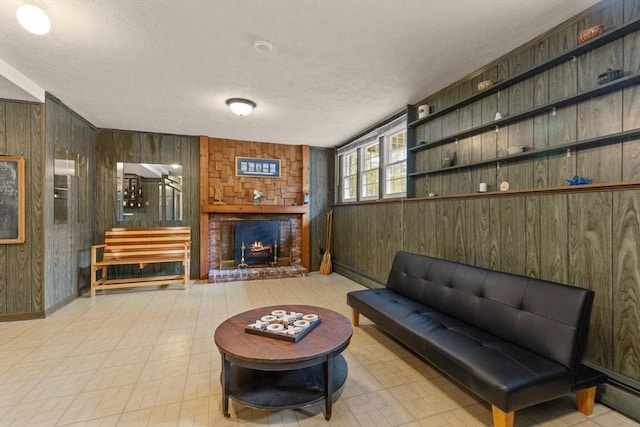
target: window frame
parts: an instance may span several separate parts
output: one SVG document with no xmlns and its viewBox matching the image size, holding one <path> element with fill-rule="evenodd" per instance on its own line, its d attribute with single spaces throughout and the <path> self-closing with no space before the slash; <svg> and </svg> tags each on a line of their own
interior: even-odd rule
<svg viewBox="0 0 640 427">
<path fill-rule="evenodd" d="M 396 124 L 384 133 L 384 164 L 382 169 L 383 181 L 383 187 L 381 193 L 382 199 L 390 199 L 406 197 L 407 191 L 407 142 L 407 133 L 406 122 Z M 387 176 L 388 171 L 393 167 L 404 164 L 404 183 L 405 181 L 404 191 L 400 192 L 388 193 L 389 185 L 390 181 Z M 391 163 L 391 139 L 400 133 L 404 133 L 404 158 Z"/>
<path fill-rule="evenodd" d="M 406 187 L 407 183 L 406 167 L 408 155 L 406 150 L 407 136 L 407 114 L 402 114 L 344 145 L 336 150 L 336 203 L 350 203 L 365 202 L 406 197 L 407 191 Z M 405 188 L 403 192 L 386 194 L 389 183 L 387 176 L 389 168 L 405 163 L 404 170 Z M 355 197 L 345 198 L 345 179 L 353 177 L 353 175 L 345 175 L 346 167 L 345 162 L 354 152 L 357 157 L 356 192 Z M 405 132 L 405 150 L 404 159 L 386 165 L 386 161 L 391 158 L 390 143 L 392 137 L 403 131 Z M 374 170 L 377 170 L 377 194 L 364 196 L 364 175 Z M 365 148 L 378 144 L 378 164 L 376 168 L 365 169 Z"/>
</svg>

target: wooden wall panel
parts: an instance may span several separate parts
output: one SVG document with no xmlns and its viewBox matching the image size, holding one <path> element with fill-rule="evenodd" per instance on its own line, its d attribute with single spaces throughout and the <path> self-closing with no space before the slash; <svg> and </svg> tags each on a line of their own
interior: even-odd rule
<svg viewBox="0 0 640 427">
<path fill-rule="evenodd" d="M 596 294 L 591 316 L 589 350 L 585 356 L 591 362 L 608 369 L 613 369 L 613 336 L 611 328 L 613 323 L 611 307 L 613 303 L 612 298 L 612 256 L 612 192 L 601 192 L 597 193 L 568 194 L 569 244 L 568 248 L 569 260 L 568 281 L 593 290 Z"/>
<path fill-rule="evenodd" d="M 640 381 L 640 267 L 639 261 L 640 257 L 640 190 L 621 193 L 615 193 L 613 197 L 613 285 L 613 299 L 614 371 Z"/>
<path fill-rule="evenodd" d="M 527 196 L 525 206 L 525 252 L 526 262 L 524 275 L 531 277 L 540 278 L 542 274 L 541 268 L 541 237 L 540 196 Z"/>
<path fill-rule="evenodd" d="M 545 197 L 542 205 L 541 214 L 541 243 L 542 278 L 563 283 L 567 283 L 568 249 L 568 218 L 567 195 L 554 195 Z"/>
<path fill-rule="evenodd" d="M 98 169 L 96 187 L 97 191 L 94 197 L 96 224 L 92 239 L 95 244 L 104 242 L 104 229 L 115 227 L 175 226 L 190 226 L 192 230 L 191 234 L 192 244 L 191 270 L 193 278 L 198 277 L 200 270 L 200 206 L 199 193 L 200 189 L 199 150 L 199 137 L 101 129 L 97 134 L 96 151 L 96 162 Z M 169 164 L 176 163 L 183 166 L 183 221 L 160 221 L 155 212 L 146 216 L 140 215 L 132 221 L 119 221 L 116 217 L 116 162 Z M 160 264 L 146 267 L 157 274 L 174 271 L 178 266 Z M 127 266 L 113 270 L 116 274 L 125 275 L 135 273 L 135 267 Z"/>
<path fill-rule="evenodd" d="M 42 190 L 42 163 L 43 135 L 43 105 L 39 104 L 19 101 L 0 100 L 0 153 L 23 157 L 25 161 L 25 243 L 0 245 L 0 321 L 42 317 L 44 313 L 43 280 L 43 245 L 42 204 L 41 200 Z"/>
<path fill-rule="evenodd" d="M 8 247 L 5 266 L 8 283 L 6 294 L 6 301 L 7 311 L 11 313 L 26 313 L 34 311 L 31 302 L 32 289 L 35 284 L 31 274 L 31 258 L 29 248 L 22 244 L 16 244 Z M 8 144 L 8 153 L 15 156 L 25 157 L 25 189 L 29 189 L 33 182 L 30 173 L 34 165 L 31 165 L 31 152 L 33 148 L 38 149 L 38 146 L 32 148 L 31 127 L 31 105 L 26 103 L 16 103 L 10 105 L 6 112 L 6 132 Z M 29 218 L 32 211 L 30 204 L 26 202 L 25 213 Z"/>
<path fill-rule="evenodd" d="M 491 203 L 491 199 L 487 198 L 481 198 L 473 200 L 474 212 L 474 241 L 475 265 L 490 269 L 491 263 L 492 246 L 491 213 L 490 207 Z"/>
<path fill-rule="evenodd" d="M 334 175 L 335 151 L 332 149 L 326 149 L 310 147 L 310 179 L 309 194 L 310 196 L 309 213 L 311 223 L 310 228 L 310 271 L 315 271 L 319 270 L 322 257 L 320 249 L 325 247 L 326 223 L 326 213 L 331 207 L 331 201 L 334 201 L 333 189 Z"/>
<path fill-rule="evenodd" d="M 526 218 L 526 199 L 522 197 L 515 198 L 504 198 L 499 200 L 500 206 L 500 246 L 500 264 L 499 269 L 503 271 L 519 274 L 524 274 L 526 270 L 526 222 L 522 219 Z"/>
<path fill-rule="evenodd" d="M 45 311 L 49 314 L 78 296 L 82 284 L 87 284 L 90 264 L 89 252 L 92 243 L 94 223 L 90 220 L 96 215 L 91 200 L 92 194 L 79 194 L 80 188 L 87 193 L 93 193 L 95 188 L 95 149 L 95 128 L 54 96 L 47 94 L 45 104 L 46 109 L 45 128 L 44 180 L 45 184 L 43 196 L 45 210 L 44 229 L 48 231 L 45 237 L 45 260 L 44 287 Z M 53 193 L 54 161 L 56 157 L 56 150 L 65 150 L 69 153 L 85 158 L 89 174 L 84 178 L 88 181 L 81 188 L 78 175 L 69 177 L 68 206 L 67 223 L 54 223 L 53 214 Z M 81 198 L 87 201 L 86 214 L 83 219 L 79 214 L 79 202 Z"/>
</svg>

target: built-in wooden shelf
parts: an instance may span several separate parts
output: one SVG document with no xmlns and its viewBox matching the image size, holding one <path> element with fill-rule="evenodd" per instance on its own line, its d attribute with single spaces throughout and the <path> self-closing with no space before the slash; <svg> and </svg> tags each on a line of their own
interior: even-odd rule
<svg viewBox="0 0 640 427">
<path fill-rule="evenodd" d="M 239 205 L 237 204 L 232 205 L 224 204 L 208 204 L 202 206 L 202 212 L 207 213 L 225 213 L 262 214 L 298 214 L 303 215 L 308 213 L 307 205 L 290 206 L 280 205 L 248 204 Z"/>
<path fill-rule="evenodd" d="M 409 177 L 415 177 L 446 172 L 448 171 L 474 167 L 495 163 L 518 161 L 528 158 L 560 152 L 571 149 L 583 148 L 598 145 L 605 145 L 633 139 L 640 138 L 640 129 L 632 129 L 634 130 L 625 131 L 577 141 L 565 143 L 553 146 L 535 149 L 511 155 L 502 156 L 494 158 L 437 169 L 425 171 L 413 172 L 408 174 Z"/>
<path fill-rule="evenodd" d="M 498 82 L 486 90 L 477 93 L 451 106 L 435 112 L 426 117 L 414 121 L 409 123 L 407 127 L 412 128 L 431 121 L 472 103 L 485 97 L 505 89 L 511 86 L 577 57 L 640 29 L 640 18 L 611 29 L 607 29 L 603 34 L 588 41 L 578 45 L 559 55 L 532 68 L 505 80 Z"/>
<path fill-rule="evenodd" d="M 510 124 L 530 118 L 538 114 L 551 112 L 555 108 L 560 108 L 589 99 L 604 95 L 631 85 L 635 85 L 640 83 L 640 75 L 636 74 L 601 85 L 589 90 L 538 106 L 512 115 L 508 115 L 504 118 L 486 123 L 431 142 L 409 148 L 410 151 L 418 151 L 431 148 L 482 133 L 492 129 L 506 126 Z"/>
</svg>

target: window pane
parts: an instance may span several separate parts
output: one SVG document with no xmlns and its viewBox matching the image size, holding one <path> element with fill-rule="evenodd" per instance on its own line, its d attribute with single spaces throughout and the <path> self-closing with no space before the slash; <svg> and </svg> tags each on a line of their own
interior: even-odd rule
<svg viewBox="0 0 640 427">
<path fill-rule="evenodd" d="M 379 161 L 380 157 L 379 152 L 379 144 L 377 143 L 366 147 L 364 151 L 364 170 L 368 170 L 375 169 L 379 167 Z"/>
<path fill-rule="evenodd" d="M 362 175 L 362 197 L 378 197 L 378 182 L 379 184 L 378 175 L 378 169 L 369 171 Z"/>
<path fill-rule="evenodd" d="M 406 163 L 400 163 L 398 164 L 389 166 L 386 170 L 386 180 L 385 193 L 386 195 L 402 193 L 406 192 Z"/>
<path fill-rule="evenodd" d="M 404 130 L 393 135 L 389 139 L 389 163 L 393 163 L 405 160 L 406 158 L 406 132 Z"/>
<path fill-rule="evenodd" d="M 357 152 L 351 152 L 353 153 L 346 154 L 344 157 L 344 168 L 343 175 L 345 176 L 349 175 L 353 175 L 357 173 Z"/>
<path fill-rule="evenodd" d="M 343 196 L 343 200 L 350 199 L 356 199 L 357 182 L 357 178 L 354 174 L 353 176 L 344 177 L 343 182 L 344 187 Z"/>
</svg>

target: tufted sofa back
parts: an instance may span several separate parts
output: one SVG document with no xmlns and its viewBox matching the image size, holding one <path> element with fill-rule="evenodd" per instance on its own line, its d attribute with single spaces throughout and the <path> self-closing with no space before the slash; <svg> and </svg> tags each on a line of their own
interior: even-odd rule
<svg viewBox="0 0 640 427">
<path fill-rule="evenodd" d="M 575 373 L 584 352 L 588 330 L 588 325 L 594 294 L 590 290 L 508 273 L 500 272 L 417 254 L 399 251 L 396 255 L 386 284 L 387 288 L 448 315 L 557 362 Z"/>
</svg>

